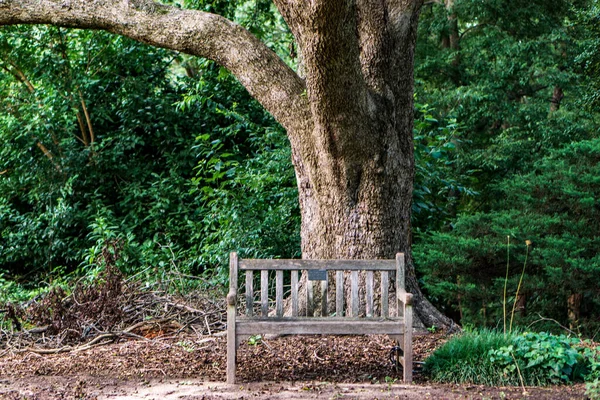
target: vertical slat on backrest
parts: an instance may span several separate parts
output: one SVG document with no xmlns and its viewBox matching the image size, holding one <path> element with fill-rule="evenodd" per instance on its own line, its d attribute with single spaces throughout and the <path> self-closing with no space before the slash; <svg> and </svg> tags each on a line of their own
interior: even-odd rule
<svg viewBox="0 0 600 400">
<path fill-rule="evenodd" d="M 321 281 L 321 316 L 326 317 L 324 316 L 328 316 L 328 277 L 325 281 Z"/>
<path fill-rule="evenodd" d="M 403 253 L 396 253 L 396 292 L 400 291 L 400 289 L 405 290 L 405 262 Z M 397 310 L 397 316 L 400 317 L 401 311 L 403 314 L 403 306 L 400 301 L 398 296 L 396 296 Z"/>
<path fill-rule="evenodd" d="M 367 317 L 372 317 L 373 315 L 373 271 L 367 271 L 366 274 L 366 313 Z"/>
<path fill-rule="evenodd" d="M 336 271 L 336 317 L 342 317 L 344 313 L 343 309 L 344 305 L 344 285 L 343 281 L 344 271 Z"/>
<path fill-rule="evenodd" d="M 283 316 L 283 271 L 281 270 L 277 270 L 276 273 L 276 314 L 279 318 Z"/>
<path fill-rule="evenodd" d="M 246 271 L 245 276 L 246 281 L 245 283 L 246 291 L 245 296 L 246 294 L 246 315 L 249 317 L 253 316 L 253 304 L 254 300 L 253 283 L 253 271 L 249 270 L 250 271 Z"/>
<path fill-rule="evenodd" d="M 389 286 L 389 278 L 388 271 L 381 271 L 381 316 L 385 318 L 389 317 L 389 302 L 388 304 L 389 296 L 388 290 Z"/>
<path fill-rule="evenodd" d="M 269 316 L 268 315 L 268 270 L 261 270 L 261 313 L 263 317 Z"/>
<path fill-rule="evenodd" d="M 291 289 L 292 309 L 292 317 L 297 317 L 298 315 L 298 272 L 298 270 L 291 271 Z"/>
<path fill-rule="evenodd" d="M 358 284 L 358 271 L 351 271 L 351 317 L 358 317 L 359 311 L 359 299 L 358 295 L 359 291 Z"/>
<path fill-rule="evenodd" d="M 314 289 L 313 284 L 314 282 L 310 280 L 307 280 L 307 293 L 306 316 L 310 317 L 314 316 L 314 307 L 313 309 L 314 301 L 313 303 L 314 295 Z"/>
</svg>

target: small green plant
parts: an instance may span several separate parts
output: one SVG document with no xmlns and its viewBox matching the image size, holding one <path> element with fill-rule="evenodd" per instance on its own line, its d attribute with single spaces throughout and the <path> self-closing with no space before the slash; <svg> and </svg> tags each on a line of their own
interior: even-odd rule
<svg viewBox="0 0 600 400">
<path fill-rule="evenodd" d="M 255 335 L 248 338 L 248 339 L 247 343 L 250 345 L 257 345 L 261 344 L 262 340 L 262 336 L 260 335 Z"/>
<path fill-rule="evenodd" d="M 435 333 L 437 331 L 437 327 L 435 325 L 431 325 L 433 326 L 427 328 L 427 330 L 431 333 Z"/>
<path fill-rule="evenodd" d="M 194 352 L 196 348 L 195 347 L 194 343 L 190 342 L 191 341 L 183 340 L 185 341 L 180 341 L 176 343 L 178 346 L 182 347 L 185 351 L 189 353 Z"/>
<path fill-rule="evenodd" d="M 594 400 L 600 400 L 600 347 L 596 347 L 595 349 L 586 348 L 584 351 L 584 356 L 589 363 L 588 368 L 588 372 L 585 377 L 586 385 L 586 395 L 589 399 Z"/>
<path fill-rule="evenodd" d="M 397 382 L 398 380 L 399 379 L 390 376 L 386 376 L 384 379 L 385 382 L 388 386 L 388 390 L 392 391 L 391 390 L 391 386 Z"/>
</svg>

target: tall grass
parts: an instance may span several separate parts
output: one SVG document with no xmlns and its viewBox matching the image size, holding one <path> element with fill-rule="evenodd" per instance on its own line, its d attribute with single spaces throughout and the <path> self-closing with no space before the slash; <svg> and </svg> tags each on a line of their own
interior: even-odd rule
<svg viewBox="0 0 600 400">
<path fill-rule="evenodd" d="M 507 289 L 508 279 L 509 275 L 510 259 L 510 235 L 508 235 L 507 238 L 507 258 L 506 275 L 504 284 L 503 301 L 503 322 L 504 328 L 503 332 L 506 333 L 506 318 L 507 316 L 506 311 Z"/>
<path fill-rule="evenodd" d="M 513 304 L 513 308 L 512 309 L 510 322 L 509 331 L 512 331 L 512 327 L 516 305 L 517 305 L 519 292 L 522 284 L 525 271 L 527 263 L 529 252 L 531 244 L 532 244 L 530 240 L 525 241 L 527 250 L 525 259 L 521 275 L 518 284 L 517 289 L 515 295 L 515 300 Z"/>
<path fill-rule="evenodd" d="M 505 333 L 486 329 L 478 331 L 467 332 L 451 339 L 431 355 L 425 362 L 424 370 L 435 382 L 486 384 L 485 385 L 519 385 L 518 377 L 504 376 L 502 369 L 492 364 L 489 359 L 489 351 L 510 345 L 513 338 L 513 333 L 503 334 Z"/>
</svg>

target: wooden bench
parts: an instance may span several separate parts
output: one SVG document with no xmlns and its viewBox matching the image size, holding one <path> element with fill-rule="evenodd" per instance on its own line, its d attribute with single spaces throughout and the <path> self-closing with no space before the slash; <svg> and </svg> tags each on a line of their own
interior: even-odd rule
<svg viewBox="0 0 600 400">
<path fill-rule="evenodd" d="M 404 254 L 398 253 L 395 260 L 277 260 L 238 259 L 237 253 L 230 253 L 230 288 L 227 297 L 227 383 L 235 384 L 236 361 L 237 349 L 241 341 L 251 336 L 261 334 L 290 335 L 351 335 L 384 334 L 390 335 L 401 343 L 403 354 L 399 361 L 403 368 L 403 378 L 405 382 L 412 382 L 412 294 L 405 292 L 405 271 Z M 307 271 L 309 276 L 306 288 L 307 307 L 305 316 L 298 316 L 299 302 L 299 271 Z M 237 315 L 238 286 L 238 272 L 245 272 L 245 315 Z M 335 271 L 335 314 L 329 313 L 327 293 L 329 271 Z M 402 315 L 390 315 L 390 297 L 389 292 L 390 272 L 395 272 L 396 310 L 402 311 Z M 359 274 L 364 274 L 366 303 L 365 316 L 359 316 Z M 291 316 L 284 316 L 284 271 L 286 282 L 289 278 L 291 289 Z M 344 316 L 344 279 L 349 275 L 351 290 L 350 316 Z M 315 308 L 313 302 L 314 284 L 320 281 L 323 295 L 320 304 L 320 317 L 314 317 Z M 260 312 L 255 316 L 254 271 L 260 271 Z M 269 275 L 275 275 L 275 308 L 273 313 L 269 308 Z M 380 308 L 374 312 L 374 286 L 375 272 L 380 279 Z"/>
</svg>

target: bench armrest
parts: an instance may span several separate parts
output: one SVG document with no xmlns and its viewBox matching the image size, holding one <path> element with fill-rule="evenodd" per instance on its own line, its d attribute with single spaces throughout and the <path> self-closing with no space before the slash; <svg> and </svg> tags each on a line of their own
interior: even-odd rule
<svg viewBox="0 0 600 400">
<path fill-rule="evenodd" d="M 227 305 L 231 306 L 235 306 L 236 305 L 237 295 L 235 291 L 231 290 L 227 295 L 226 301 L 227 299 Z"/>
<path fill-rule="evenodd" d="M 402 289 L 400 289 L 397 294 L 398 300 L 402 302 L 403 304 L 408 305 L 412 305 L 413 294 L 409 293 Z"/>
</svg>

